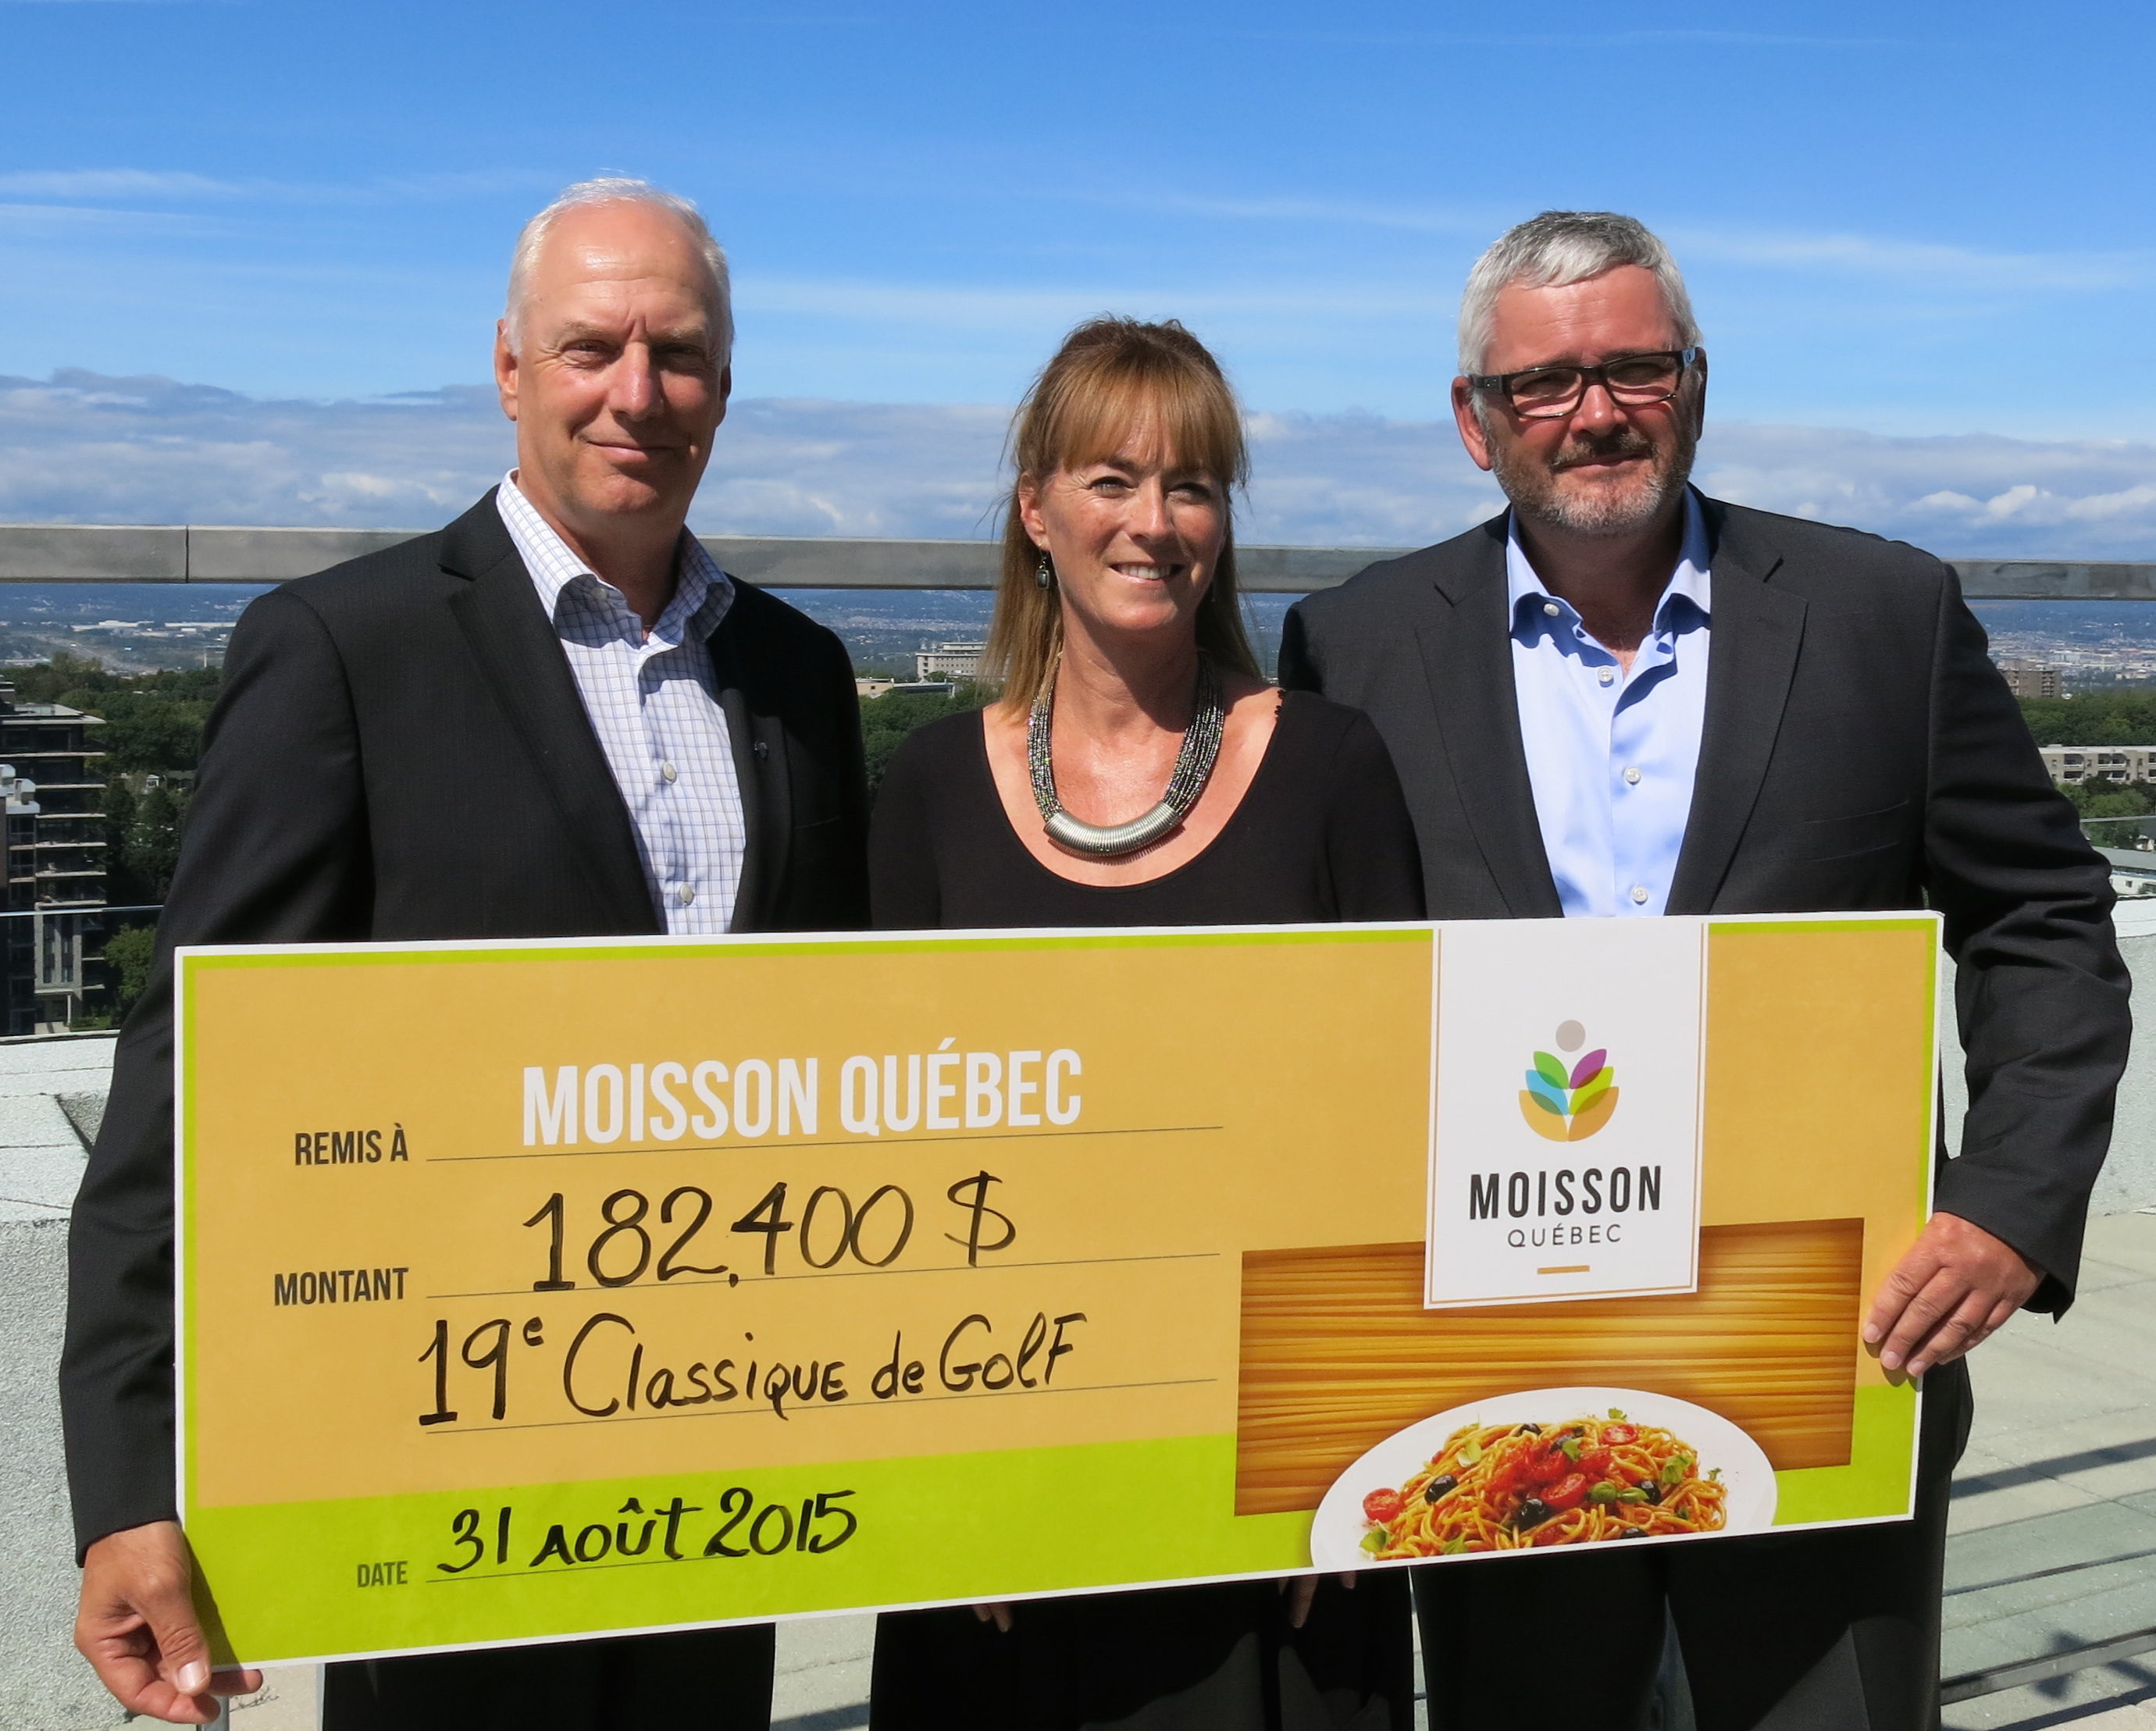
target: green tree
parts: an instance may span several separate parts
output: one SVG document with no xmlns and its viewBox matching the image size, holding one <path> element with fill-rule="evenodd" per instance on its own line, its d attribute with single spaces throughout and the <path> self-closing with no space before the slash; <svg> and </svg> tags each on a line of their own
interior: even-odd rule
<svg viewBox="0 0 2156 1731">
<path fill-rule="evenodd" d="M 121 775 L 108 777 L 101 803 L 105 819 L 106 862 L 106 896 L 109 902 L 121 906 L 141 905 L 150 901 L 148 888 L 134 869 L 129 846 L 137 806 L 136 796 Z"/>
<path fill-rule="evenodd" d="M 178 850 L 181 829 L 188 795 L 168 782 L 148 788 L 137 799 L 123 845 L 125 863 L 144 903 L 162 903 L 168 892 Z"/>
<path fill-rule="evenodd" d="M 2040 745 L 2090 746 L 2156 743 L 2156 694 L 2143 690 L 2117 692 L 2089 692 L 2063 698 L 2022 700 L 2021 707 L 2033 736 Z"/>
<path fill-rule="evenodd" d="M 2063 784 L 2059 788 L 2084 819 L 2139 817 L 2156 811 L 2156 790 L 2140 785 L 2096 781 Z"/>
<path fill-rule="evenodd" d="M 18 701 L 63 704 L 99 717 L 109 724 L 97 732 L 96 743 L 106 754 L 106 773 L 128 772 L 166 774 L 197 767 L 203 727 L 221 689 L 221 668 L 172 670 L 137 675 L 116 675 L 92 659 L 63 651 L 45 665 L 15 670 L 11 675 Z"/>
<path fill-rule="evenodd" d="M 156 932 L 155 925 L 129 926 L 110 934 L 105 940 L 105 954 L 112 1000 L 111 1022 L 115 1026 L 124 1018 L 146 987 L 154 953 Z"/>
<path fill-rule="evenodd" d="M 209 705 L 198 701 L 176 701 L 157 694 L 121 693 L 105 697 L 102 711 L 109 725 L 98 731 L 97 742 L 105 751 L 107 773 L 147 773 L 166 775 L 176 770 L 191 770 L 197 766 Z"/>
<path fill-rule="evenodd" d="M 893 692 L 861 704 L 863 739 L 869 786 L 872 793 L 879 786 L 891 757 L 904 737 L 917 727 L 946 717 L 978 710 L 995 697 L 994 688 L 975 682 L 961 682 L 948 697 L 937 694 Z"/>
<path fill-rule="evenodd" d="M 10 670 L 6 677 L 15 689 L 19 701 L 48 703 L 69 701 L 69 694 L 80 692 L 102 692 L 126 688 L 126 677 L 113 674 L 94 659 L 63 651 L 56 655 L 49 664 Z"/>
</svg>

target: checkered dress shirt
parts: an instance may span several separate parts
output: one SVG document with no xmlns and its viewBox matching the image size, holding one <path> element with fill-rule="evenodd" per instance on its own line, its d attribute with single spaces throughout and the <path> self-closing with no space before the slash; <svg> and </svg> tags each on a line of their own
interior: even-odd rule
<svg viewBox="0 0 2156 1731">
<path fill-rule="evenodd" d="M 646 879 L 670 932 L 709 934 L 728 930 L 740 883 L 746 841 L 742 803 L 725 715 L 717 704 L 708 642 L 733 599 L 732 583 L 692 537 L 685 537 L 675 593 L 648 635 L 620 591 L 598 577 L 568 547 L 519 490 L 512 470 L 497 491 L 497 507 L 558 635 L 580 695 L 631 818 Z"/>
</svg>

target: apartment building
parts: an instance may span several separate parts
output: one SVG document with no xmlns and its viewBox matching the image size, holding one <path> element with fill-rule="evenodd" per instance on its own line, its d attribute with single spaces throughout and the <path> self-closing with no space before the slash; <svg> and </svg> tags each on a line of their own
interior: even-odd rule
<svg viewBox="0 0 2156 1731">
<path fill-rule="evenodd" d="M 2040 748 L 2047 771 L 2056 785 L 2105 782 L 2123 784 L 2145 784 L 2156 781 L 2156 746 L 2070 747 L 2051 744 Z"/>
<path fill-rule="evenodd" d="M 2057 666 L 2029 662 L 2008 661 L 1999 664 L 2010 692 L 2018 698 L 2056 698 L 2063 696 L 2062 670 Z"/>
<path fill-rule="evenodd" d="M 986 645 L 984 641 L 947 641 L 916 653 L 916 681 L 927 681 L 941 678 L 970 681 L 978 677 Z"/>
<path fill-rule="evenodd" d="M 0 681 L 0 794 L 4 794 L 5 913 L 0 929 L 0 1032 L 16 1035 L 63 1031 L 80 1020 L 86 993 L 102 990 L 91 966 L 101 953 L 106 873 L 103 776 L 93 764 L 104 755 L 94 740 L 104 721 L 63 705 L 18 703 L 13 686 Z"/>
</svg>

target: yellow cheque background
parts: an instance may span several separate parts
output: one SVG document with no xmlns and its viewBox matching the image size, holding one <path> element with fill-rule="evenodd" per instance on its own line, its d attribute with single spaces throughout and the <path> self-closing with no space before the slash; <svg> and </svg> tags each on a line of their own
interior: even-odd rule
<svg viewBox="0 0 2156 1731">
<path fill-rule="evenodd" d="M 249 1661 L 385 1651 L 1307 1567 L 1309 1513 L 1235 1514 L 1243 1252 L 1418 1240 L 1427 1182 L 1434 932 L 1419 928 L 204 952 L 182 957 L 182 1506 L 223 1641 Z M 1934 924 L 1903 920 L 1716 923 L 1711 947 L 1705 1223 L 1862 1217 L 1867 1287 L 1921 1220 L 1928 1148 Z M 526 1145 L 525 1071 L 742 1061 L 817 1063 L 817 1124 L 706 1136 Z M 939 1053 L 1078 1055 L 1073 1122 L 964 1128 L 966 1066 L 947 1069 L 960 1127 L 849 1133 L 838 1104 L 844 1061 Z M 1877 1518 L 1906 1513 L 1914 1398 L 1887 1386 L 1851 1340 L 1858 1444 L 1849 1464 L 1781 1474 L 1784 1519 Z M 758 1367 L 758 1398 L 716 1399 L 720 1363 Z M 773 1363 L 788 1373 L 776 1411 L 764 1391 Z"/>
</svg>

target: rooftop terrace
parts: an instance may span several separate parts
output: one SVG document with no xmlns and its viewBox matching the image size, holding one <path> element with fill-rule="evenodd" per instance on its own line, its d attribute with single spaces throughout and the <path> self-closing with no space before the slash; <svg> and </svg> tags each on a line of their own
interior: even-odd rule
<svg viewBox="0 0 2156 1731">
<path fill-rule="evenodd" d="M 1956 1483 L 1948 1569 L 1944 1670 L 1949 1731 L 2074 1725 L 2098 1731 L 2156 1731 L 2156 1058 L 2138 1055 L 2122 1092 L 2112 1158 L 2097 1194 L 2082 1301 L 2061 1324 L 2020 1316 L 1974 1359 L 1975 1431 Z M 0 1660 L 0 1725 L 30 1731 L 73 1731 L 120 1719 L 68 1642 L 74 1588 L 53 1380 L 62 1323 L 64 1225 L 110 1078 L 110 1035 L 0 1041 L 0 1399 L 16 1421 L 0 1473 L 0 1516 L 14 1542 L 0 1571 L 0 1625 L 12 1632 Z M 281 582 L 418 532 L 60 526 L 0 526 L 0 583 Z M 950 589 L 992 587 L 997 550 L 988 542 L 706 539 L 726 568 L 772 588 Z M 843 1731 L 865 1724 L 871 1619 L 839 1616 L 782 1626 L 774 1723 L 784 1731 Z M 1962 561 L 1957 566 L 1968 593 L 1996 598 L 2156 600 L 2156 563 Z M 1336 584 L 1389 549 L 1247 547 L 1238 549 L 1245 586 L 1258 593 L 1294 593 Z M 262 1695 L 235 1705 L 239 1731 L 298 1731 L 316 1724 L 312 1671 L 273 1672 Z M 2116 919 L 2129 966 L 2156 969 L 2156 900 L 2122 905 Z M 1690 1714 L 1681 1696 L 1672 1702 L 1666 1731 L 1686 1731 Z M 1950 1123 L 1960 1107 L 1957 1060 L 1947 1067 Z"/>
</svg>

